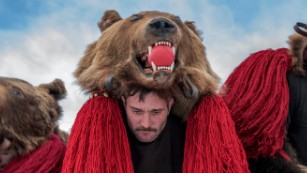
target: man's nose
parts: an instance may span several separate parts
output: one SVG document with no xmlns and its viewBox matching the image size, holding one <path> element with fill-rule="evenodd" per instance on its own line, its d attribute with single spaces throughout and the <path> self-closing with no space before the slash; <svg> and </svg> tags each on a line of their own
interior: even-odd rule
<svg viewBox="0 0 307 173">
<path fill-rule="evenodd" d="M 149 128 L 151 123 L 149 122 L 151 122 L 150 118 L 151 120 L 150 115 L 146 114 L 142 117 L 141 124 L 141 126 L 144 128 Z"/>
</svg>

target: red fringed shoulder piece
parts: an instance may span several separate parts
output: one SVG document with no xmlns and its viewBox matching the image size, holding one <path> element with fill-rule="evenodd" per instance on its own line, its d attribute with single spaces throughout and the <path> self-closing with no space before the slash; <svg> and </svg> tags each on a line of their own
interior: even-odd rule
<svg viewBox="0 0 307 173">
<path fill-rule="evenodd" d="M 65 157 L 62 171 L 63 173 L 82 172 L 89 172 L 93 173 L 97 172 L 112 173 L 133 173 L 133 168 L 128 140 L 125 128 L 117 101 L 103 96 L 99 96 L 91 99 L 86 102 L 79 112 L 73 126 L 71 134 L 69 138 L 68 147 Z M 245 154 L 243 147 L 236 134 L 234 124 L 231 118 L 228 108 L 221 97 L 213 96 L 209 96 L 203 98 L 193 113 L 188 117 L 184 157 L 183 172 L 188 173 L 200 173 L 204 172 L 209 173 L 247 173 L 249 172 Z"/>
<path fill-rule="evenodd" d="M 224 86 L 226 93 L 224 99 L 231 112 L 234 121 L 236 125 L 237 132 L 247 153 L 247 158 L 257 158 L 260 156 L 270 156 L 272 157 L 278 153 L 285 157 L 282 150 L 284 142 L 285 130 L 285 124 L 287 116 L 289 101 L 289 94 L 286 73 L 290 68 L 291 62 L 291 58 L 288 54 L 288 49 L 283 48 L 276 50 L 263 50 L 250 55 L 247 59 L 238 66 L 228 78 Z"/>
<path fill-rule="evenodd" d="M 63 159 L 65 154 L 66 146 L 59 138 L 59 137 L 54 134 L 53 134 L 48 141 L 45 142 L 42 146 L 38 148 L 34 151 L 25 156 L 16 158 L 9 163 L 4 169 L 5 170 L 0 171 L 2 173 L 57 173 L 61 171 Z"/>
<path fill-rule="evenodd" d="M 123 122 L 120 109 L 116 100 L 102 96 L 98 96 L 88 100 L 78 113 L 68 140 L 68 146 L 63 165 L 62 173 L 71 173 L 76 172 L 89 173 L 133 173 L 133 168 L 129 144 L 124 123 Z"/>
<path fill-rule="evenodd" d="M 186 173 L 248 173 L 249 171 L 244 149 L 236 133 L 234 123 L 231 118 L 230 112 L 222 98 L 218 96 L 205 96 L 194 110 L 193 113 L 188 116 L 184 157 L 183 172 Z"/>
</svg>

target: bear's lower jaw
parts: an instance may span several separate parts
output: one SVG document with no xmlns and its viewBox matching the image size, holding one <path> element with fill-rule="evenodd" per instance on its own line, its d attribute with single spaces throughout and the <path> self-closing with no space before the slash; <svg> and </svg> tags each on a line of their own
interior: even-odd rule
<svg viewBox="0 0 307 173">
<path fill-rule="evenodd" d="M 172 74 L 171 73 L 173 72 L 169 71 L 159 70 L 160 71 L 155 71 L 153 74 L 153 79 L 159 83 L 160 84 L 165 83 L 168 79 L 169 81 L 169 79 Z"/>
<path fill-rule="evenodd" d="M 163 77 L 163 76 L 157 78 L 157 80 L 153 79 L 153 77 L 152 76 L 142 77 L 140 76 L 136 78 L 131 78 L 131 80 L 127 80 L 126 83 L 126 84 L 134 86 L 142 86 L 147 88 L 162 89 L 170 89 L 174 83 L 174 78 L 171 76 L 167 77 Z"/>
</svg>

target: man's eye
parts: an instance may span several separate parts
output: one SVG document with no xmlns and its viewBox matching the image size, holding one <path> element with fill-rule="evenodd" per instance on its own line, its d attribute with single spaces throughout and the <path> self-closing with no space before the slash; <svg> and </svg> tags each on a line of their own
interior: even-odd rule
<svg viewBox="0 0 307 173">
<path fill-rule="evenodd" d="M 158 115 L 162 112 L 160 111 L 153 111 L 152 114 L 154 115 Z"/>
<path fill-rule="evenodd" d="M 139 114 L 138 115 L 142 114 L 142 111 L 138 110 L 133 110 L 134 115 L 135 114 Z"/>
</svg>

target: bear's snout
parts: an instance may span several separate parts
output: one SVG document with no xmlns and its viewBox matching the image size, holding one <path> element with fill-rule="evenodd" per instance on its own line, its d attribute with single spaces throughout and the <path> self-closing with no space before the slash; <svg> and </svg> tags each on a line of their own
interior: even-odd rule
<svg viewBox="0 0 307 173">
<path fill-rule="evenodd" d="M 174 34 L 175 33 L 177 29 L 176 25 L 167 19 L 162 17 L 158 17 L 160 18 L 156 18 L 151 21 L 150 22 L 147 27 L 147 30 L 153 35 L 158 37 L 162 37 L 170 34 Z"/>
</svg>

